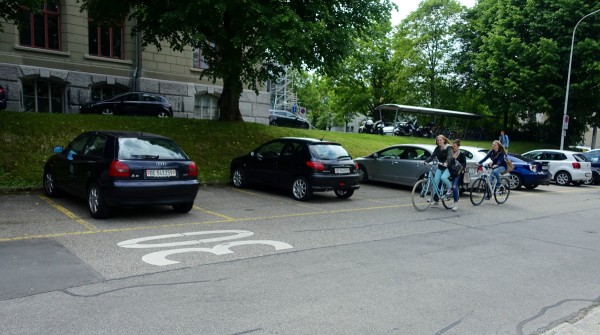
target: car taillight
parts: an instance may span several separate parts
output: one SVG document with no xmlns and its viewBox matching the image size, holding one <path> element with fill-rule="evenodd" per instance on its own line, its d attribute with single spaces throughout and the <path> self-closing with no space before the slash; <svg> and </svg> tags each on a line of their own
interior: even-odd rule
<svg viewBox="0 0 600 335">
<path fill-rule="evenodd" d="M 578 162 L 572 162 L 572 165 L 574 169 L 580 169 L 581 167 L 580 163 Z"/>
<path fill-rule="evenodd" d="M 358 163 L 355 162 L 355 168 L 357 172 L 359 168 L 358 166 Z"/>
<path fill-rule="evenodd" d="M 322 163 L 317 161 L 318 162 L 312 161 L 307 161 L 306 164 L 309 167 L 315 170 L 319 171 L 323 171 L 325 168 L 325 167 Z"/>
<path fill-rule="evenodd" d="M 189 176 L 193 177 L 197 177 L 198 175 L 198 169 L 196 164 L 194 163 L 196 162 L 193 162 L 188 165 L 188 172 Z"/>
<path fill-rule="evenodd" d="M 531 166 L 530 164 L 530 170 L 533 172 L 537 172 L 537 165 L 532 164 Z"/>
<path fill-rule="evenodd" d="M 480 174 L 483 172 L 483 166 L 479 165 L 477 168 L 477 173 Z"/>
<path fill-rule="evenodd" d="M 4 88 L 0 87 L 0 95 L 4 94 L 5 91 Z"/>
<path fill-rule="evenodd" d="M 124 163 L 117 160 L 113 160 L 111 163 L 109 170 L 109 175 L 112 177 L 129 177 L 130 173 L 129 166 Z"/>
</svg>

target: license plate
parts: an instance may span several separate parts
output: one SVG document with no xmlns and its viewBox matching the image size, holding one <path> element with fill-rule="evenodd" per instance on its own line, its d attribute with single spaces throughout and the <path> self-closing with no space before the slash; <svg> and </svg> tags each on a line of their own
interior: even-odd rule
<svg viewBox="0 0 600 335">
<path fill-rule="evenodd" d="M 349 174 L 350 172 L 350 168 L 335 168 L 334 171 L 337 174 Z"/>
<path fill-rule="evenodd" d="M 543 165 L 542 168 L 542 170 L 547 171 L 548 170 L 548 166 L 547 165 Z"/>
<path fill-rule="evenodd" d="M 469 174 L 476 174 L 476 169 L 474 168 L 469 168 L 468 170 Z"/>
<path fill-rule="evenodd" d="M 174 169 L 162 169 L 158 170 L 146 170 L 146 177 L 155 178 L 172 177 L 176 177 L 176 170 Z"/>
</svg>

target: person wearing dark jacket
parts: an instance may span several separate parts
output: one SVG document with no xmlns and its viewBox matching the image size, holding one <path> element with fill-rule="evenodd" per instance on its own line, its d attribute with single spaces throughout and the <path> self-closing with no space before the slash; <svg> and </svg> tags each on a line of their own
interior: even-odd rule
<svg viewBox="0 0 600 335">
<path fill-rule="evenodd" d="M 439 185 L 440 181 L 443 182 L 446 187 L 447 191 L 447 195 L 452 195 L 452 185 L 449 180 L 450 172 L 448 168 L 447 168 L 453 159 L 452 154 L 452 146 L 448 145 L 450 144 L 450 140 L 443 135 L 438 135 L 436 138 L 436 143 L 437 145 L 433 152 L 431 156 L 425 160 L 425 163 L 429 163 L 435 159 L 437 159 L 438 163 L 438 167 L 435 173 L 434 177 L 435 185 Z"/>
<path fill-rule="evenodd" d="M 464 153 L 459 150 L 461 143 L 460 139 L 454 140 L 452 145 L 453 153 L 452 157 L 460 163 L 462 167 L 461 171 L 454 177 L 452 184 L 453 195 L 454 199 L 454 205 L 452 209 L 454 211 L 458 210 L 459 191 L 459 187 L 462 182 L 464 176 L 466 165 L 466 157 Z"/>
<path fill-rule="evenodd" d="M 492 144 L 492 148 L 486 155 L 483 159 L 479 161 L 480 165 L 489 158 L 493 161 L 489 164 L 493 169 L 492 174 L 496 182 L 496 190 L 498 190 L 501 185 L 501 179 L 500 175 L 505 172 L 507 168 L 507 164 L 505 160 L 506 155 L 506 151 L 502 144 L 498 140 L 494 140 Z"/>
</svg>

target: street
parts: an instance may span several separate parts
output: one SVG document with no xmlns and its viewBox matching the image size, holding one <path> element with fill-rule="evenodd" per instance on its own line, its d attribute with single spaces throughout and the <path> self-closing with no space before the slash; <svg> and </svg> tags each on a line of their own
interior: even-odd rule
<svg viewBox="0 0 600 335">
<path fill-rule="evenodd" d="M 369 183 L 345 201 L 330 193 L 317 193 L 309 203 L 295 201 L 284 192 L 252 188 L 241 190 L 226 186 L 201 187 L 193 210 L 187 215 L 176 214 L 168 207 L 153 207 L 118 210 L 110 220 L 94 220 L 89 216 L 85 202 L 71 198 L 48 198 L 40 193 L 0 195 L 0 300 L 0 334 L 536 334 L 572 317 L 582 310 L 600 303 L 599 187 L 592 186 L 541 186 L 534 190 L 512 191 L 506 204 L 498 205 L 492 199 L 475 208 L 463 193 L 456 213 L 438 206 L 419 213 L 411 206 L 410 189 Z"/>
</svg>

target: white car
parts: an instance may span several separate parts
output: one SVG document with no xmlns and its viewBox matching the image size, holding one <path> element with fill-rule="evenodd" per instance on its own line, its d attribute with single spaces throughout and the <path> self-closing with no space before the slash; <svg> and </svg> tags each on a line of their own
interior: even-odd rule
<svg viewBox="0 0 600 335">
<path fill-rule="evenodd" d="M 522 156 L 541 162 L 543 165 L 543 170 L 547 168 L 551 175 L 551 178 L 558 184 L 563 186 L 572 183 L 579 186 L 592 177 L 591 162 L 580 153 L 572 151 L 551 149 L 538 149 L 522 154 Z"/>
<path fill-rule="evenodd" d="M 476 179 L 480 177 L 480 174 L 477 173 L 477 169 L 479 161 L 485 157 L 485 155 L 492 149 L 487 149 L 479 147 L 469 146 L 460 146 L 460 150 L 466 155 L 467 165 L 465 171 L 470 174 L 471 182 L 468 187 L 470 187 Z"/>
</svg>

